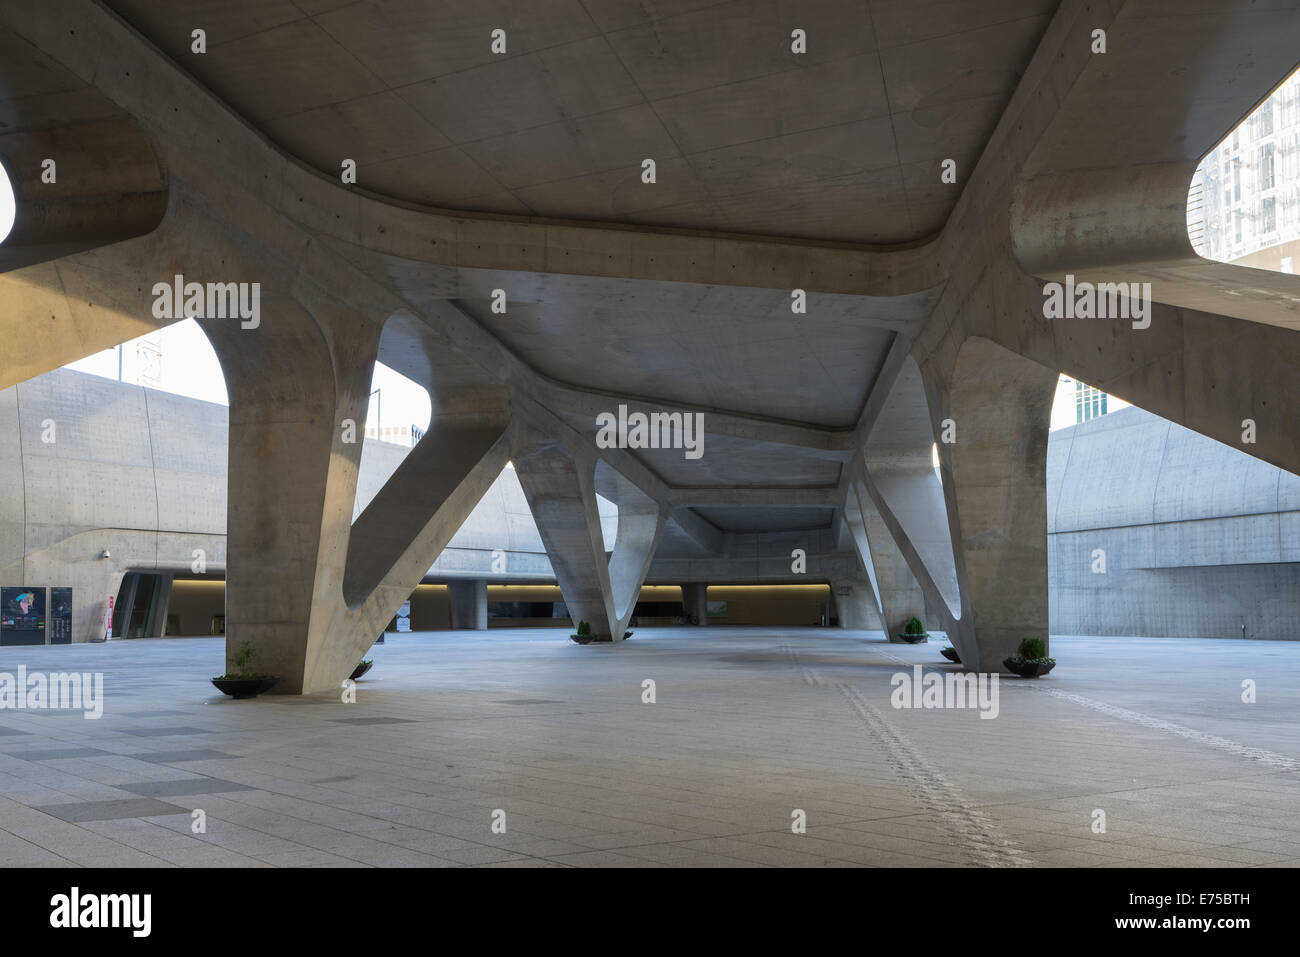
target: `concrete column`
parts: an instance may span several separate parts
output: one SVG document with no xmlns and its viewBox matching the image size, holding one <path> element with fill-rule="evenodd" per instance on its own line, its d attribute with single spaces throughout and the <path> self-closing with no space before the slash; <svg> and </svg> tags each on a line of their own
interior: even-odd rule
<svg viewBox="0 0 1300 957">
<path fill-rule="evenodd" d="M 1059 374 L 985 339 L 971 338 L 962 345 L 951 373 L 937 389 L 942 416 L 956 423 L 956 442 L 940 444 L 940 464 L 962 587 L 962 616 L 956 624 L 964 664 L 973 639 L 976 655 L 969 667 L 983 671 L 996 671 L 1025 637 L 1049 638 L 1046 462 L 1051 410 Z"/>
<path fill-rule="evenodd" d="M 871 500 L 861 479 L 850 484 L 845 506 L 845 519 L 851 541 L 867 580 L 874 589 L 872 609 L 879 624 L 867 627 L 880 627 L 891 642 L 913 616 L 931 624 L 925 613 L 925 594 L 889 531 L 879 511 Z"/>
<path fill-rule="evenodd" d="M 270 299 L 263 293 L 261 325 L 245 330 L 234 320 L 205 319 L 201 322 L 221 360 L 231 398 L 227 522 L 227 654 L 249 640 L 258 651 L 257 669 L 282 676 L 274 693 L 307 693 L 336 689 L 412 591 L 509 458 L 508 409 L 502 394 L 475 391 L 463 406 L 452 396 L 438 396 L 429 431 L 354 523 L 352 516 L 362 444 L 364 412 L 382 327 L 346 310 L 317 301 L 310 312 L 296 300 Z"/>
<path fill-rule="evenodd" d="M 883 627 L 875 597 L 868 583 L 856 581 L 838 580 L 832 582 L 830 587 L 833 612 L 837 619 L 840 628 L 855 630 L 869 630 Z"/>
<path fill-rule="evenodd" d="M 668 511 L 624 481 L 620 486 L 618 530 L 611 557 L 607 558 L 596 498 L 594 456 L 585 449 L 574 453 L 557 440 L 532 433 L 511 457 L 573 622 L 588 621 L 598 640 L 617 641 L 623 638 Z"/>
<path fill-rule="evenodd" d="M 963 662 L 974 659 L 974 651 L 961 648 L 962 636 L 953 634 L 953 624 L 962 614 L 962 597 L 951 524 L 943 483 L 933 467 L 933 447 L 937 438 L 943 437 L 942 419 L 927 393 L 920 366 L 910 356 L 902 361 L 888 388 L 865 447 L 864 465 L 855 477 L 846 500 L 846 515 L 852 519 L 856 512 L 858 529 L 850 522 L 860 560 L 869 555 L 880 593 L 891 642 L 911 617 L 920 617 L 928 628 L 940 627 L 951 635 Z M 935 621 L 926 611 L 927 605 L 941 610 L 941 620 Z M 958 440 L 964 440 L 965 432 L 957 431 Z M 932 422 L 941 426 L 938 434 Z"/>
<path fill-rule="evenodd" d="M 453 629 L 478 630 L 486 630 L 488 626 L 487 605 L 487 582 L 483 580 L 454 582 L 449 584 L 451 607 L 451 625 Z"/>
<path fill-rule="evenodd" d="M 866 445 L 866 471 L 860 487 L 880 515 L 923 592 L 925 607 L 939 614 L 939 622 L 917 610 L 927 627 L 945 630 L 968 670 L 995 671 L 1025 636 L 1048 637 L 1046 458 L 1051 406 L 1058 374 L 983 338 L 969 338 L 953 353 L 947 366 L 933 360 L 923 371 L 910 358 L 901 366 Z M 939 477 L 933 472 L 931 447 L 937 437 L 940 460 Z"/>
<path fill-rule="evenodd" d="M 681 585 L 683 610 L 684 618 L 688 621 L 693 618 L 696 625 L 703 626 L 707 625 L 707 583 L 686 583 Z"/>
</svg>

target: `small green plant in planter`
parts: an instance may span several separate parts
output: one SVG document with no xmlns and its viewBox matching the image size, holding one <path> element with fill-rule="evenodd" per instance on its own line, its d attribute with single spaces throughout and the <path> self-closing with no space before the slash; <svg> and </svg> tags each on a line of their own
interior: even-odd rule
<svg viewBox="0 0 1300 957">
<path fill-rule="evenodd" d="M 908 643 L 918 643 L 929 640 L 924 624 L 919 618 L 914 617 L 909 620 L 905 626 L 902 634 L 897 636 L 901 640 Z"/>
<path fill-rule="evenodd" d="M 350 675 L 350 680 L 357 680 L 371 669 L 374 663 L 373 659 L 363 659 L 357 666 Z"/>
<path fill-rule="evenodd" d="M 586 620 L 578 622 L 576 634 L 571 634 L 571 639 L 575 642 L 581 644 L 591 643 L 596 637 L 592 632 L 590 625 Z"/>
<path fill-rule="evenodd" d="M 253 665 L 259 655 L 250 642 L 244 641 L 228 659 L 228 663 L 234 668 L 231 672 L 211 679 L 215 687 L 235 699 L 254 697 L 270 689 L 280 680 L 279 676 L 260 674 L 255 671 Z"/>
<path fill-rule="evenodd" d="M 1026 678 L 1035 678 L 1048 673 L 1055 667 L 1056 660 L 1047 656 L 1047 643 L 1043 638 L 1030 637 L 1022 640 L 1015 655 L 1003 660 L 1003 666 L 1013 673 Z"/>
<path fill-rule="evenodd" d="M 960 664 L 960 658 L 954 646 L 945 646 L 939 650 L 943 656 L 950 661 Z"/>
</svg>

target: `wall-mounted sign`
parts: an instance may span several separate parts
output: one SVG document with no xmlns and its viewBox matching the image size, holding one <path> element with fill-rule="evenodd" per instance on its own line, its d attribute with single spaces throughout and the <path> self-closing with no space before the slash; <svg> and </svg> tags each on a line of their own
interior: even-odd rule
<svg viewBox="0 0 1300 957">
<path fill-rule="evenodd" d="M 0 587 L 0 645 L 44 645 L 46 641 L 45 603 L 46 591 L 44 587 L 33 588 L 21 587 Z"/>
</svg>

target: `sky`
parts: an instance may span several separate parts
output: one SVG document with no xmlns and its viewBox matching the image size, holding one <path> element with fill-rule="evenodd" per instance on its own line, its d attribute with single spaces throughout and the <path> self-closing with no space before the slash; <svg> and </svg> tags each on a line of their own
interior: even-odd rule
<svg viewBox="0 0 1300 957">
<path fill-rule="evenodd" d="M 7 174 L 0 165 L 0 241 L 4 240 L 12 228 L 14 222 L 15 208 L 14 195 Z"/>
</svg>

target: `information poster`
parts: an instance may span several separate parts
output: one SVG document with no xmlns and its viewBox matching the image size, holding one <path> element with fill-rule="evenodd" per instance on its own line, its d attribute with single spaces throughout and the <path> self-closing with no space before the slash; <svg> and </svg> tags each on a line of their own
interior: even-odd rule
<svg viewBox="0 0 1300 957">
<path fill-rule="evenodd" d="M 68 644 L 72 642 L 72 587 L 52 587 L 50 591 L 49 632 L 51 644 Z"/>
<path fill-rule="evenodd" d="M 5 587 L 0 590 L 0 645 L 42 645 L 46 643 L 45 626 L 45 588 Z"/>
<path fill-rule="evenodd" d="M 411 605 L 409 598 L 400 607 L 397 613 L 396 620 L 396 630 L 400 633 L 409 633 L 411 630 L 411 621 L 410 617 Z"/>
</svg>

